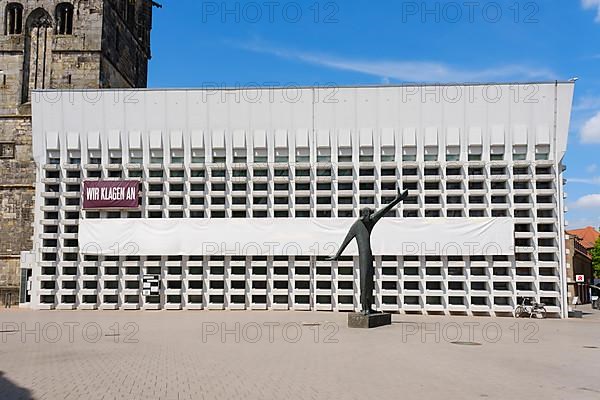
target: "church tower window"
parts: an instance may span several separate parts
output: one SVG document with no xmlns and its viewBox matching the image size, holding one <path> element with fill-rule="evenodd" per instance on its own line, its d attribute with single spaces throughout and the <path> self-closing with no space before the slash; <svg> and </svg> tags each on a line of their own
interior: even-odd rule
<svg viewBox="0 0 600 400">
<path fill-rule="evenodd" d="M 56 8 L 57 33 L 64 35 L 69 35 L 73 34 L 73 22 L 74 8 L 72 4 L 68 3 L 60 3 Z"/>
<path fill-rule="evenodd" d="M 5 35 L 15 35 L 22 34 L 23 16 L 23 6 L 19 3 L 9 3 L 6 8 L 5 19 Z"/>
</svg>

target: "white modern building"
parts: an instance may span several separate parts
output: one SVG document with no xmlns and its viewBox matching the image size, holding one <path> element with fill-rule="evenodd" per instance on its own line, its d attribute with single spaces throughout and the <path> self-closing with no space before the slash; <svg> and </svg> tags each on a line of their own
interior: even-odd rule
<svg viewBox="0 0 600 400">
<path fill-rule="evenodd" d="M 518 84 L 202 90 L 42 91 L 33 95 L 33 145 L 37 169 L 34 248 L 22 274 L 30 277 L 24 305 L 39 309 L 243 309 L 359 311 L 358 259 L 355 247 L 350 247 L 339 262 L 325 261 L 338 247 L 362 207 L 378 208 L 392 200 L 399 187 L 410 190 L 410 197 L 375 228 L 372 243 L 376 261 L 376 307 L 382 311 L 484 315 L 509 315 L 523 296 L 537 299 L 555 316 L 566 316 L 563 161 L 566 148 L 574 85 L 570 82 Z M 101 207 L 83 209 L 83 183 L 98 181 L 109 186 L 125 180 L 139 180 L 140 206 L 135 208 Z"/>
</svg>

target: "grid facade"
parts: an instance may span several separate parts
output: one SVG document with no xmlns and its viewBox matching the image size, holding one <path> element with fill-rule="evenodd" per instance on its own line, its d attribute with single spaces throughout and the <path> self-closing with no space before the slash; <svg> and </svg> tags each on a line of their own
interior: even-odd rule
<svg viewBox="0 0 600 400">
<path fill-rule="evenodd" d="M 447 256 L 433 249 L 420 256 L 392 254 L 375 257 L 376 309 L 393 312 L 459 313 L 474 315 L 509 315 L 524 296 L 546 304 L 548 312 L 562 315 L 564 309 L 563 182 L 563 169 L 551 126 L 508 126 L 500 127 L 377 128 L 337 129 L 261 129 L 140 131 L 123 130 L 83 133 L 44 131 L 38 167 L 36 226 L 36 241 L 32 307 L 42 309 L 245 309 L 358 311 L 360 307 L 358 257 L 344 257 L 333 263 L 320 256 L 168 255 L 130 255 L 108 256 L 84 254 L 78 246 L 79 219 L 144 218 L 357 218 L 362 207 L 377 208 L 392 201 L 399 187 L 410 190 L 410 197 L 388 216 L 403 218 L 462 218 L 509 217 L 515 221 L 514 254 L 507 256 L 477 255 Z M 141 203 L 138 210 L 81 210 L 82 180 L 119 180 L 127 178 L 140 180 Z M 159 276 L 161 296 L 143 296 L 144 275 Z"/>
</svg>

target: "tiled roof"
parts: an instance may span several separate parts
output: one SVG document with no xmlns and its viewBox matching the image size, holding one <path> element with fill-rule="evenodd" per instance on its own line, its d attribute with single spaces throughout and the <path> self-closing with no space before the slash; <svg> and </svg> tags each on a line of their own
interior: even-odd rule
<svg viewBox="0 0 600 400">
<path fill-rule="evenodd" d="M 580 240 L 582 245 L 588 249 L 593 248 L 600 234 L 595 228 L 589 226 L 585 228 L 567 231 L 567 234 L 577 236 Z"/>
</svg>

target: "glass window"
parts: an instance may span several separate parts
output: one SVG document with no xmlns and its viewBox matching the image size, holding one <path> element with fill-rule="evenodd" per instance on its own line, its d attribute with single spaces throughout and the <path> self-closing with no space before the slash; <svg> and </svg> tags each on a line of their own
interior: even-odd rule
<svg viewBox="0 0 600 400">
<path fill-rule="evenodd" d="M 22 34 L 23 20 L 23 6 L 18 3 L 9 3 L 6 8 L 5 29 L 5 35 L 15 35 Z"/>
<path fill-rule="evenodd" d="M 69 35 L 73 34 L 73 24 L 74 8 L 72 4 L 68 3 L 62 3 L 56 6 L 56 13 L 57 33 L 64 35 Z"/>
</svg>

